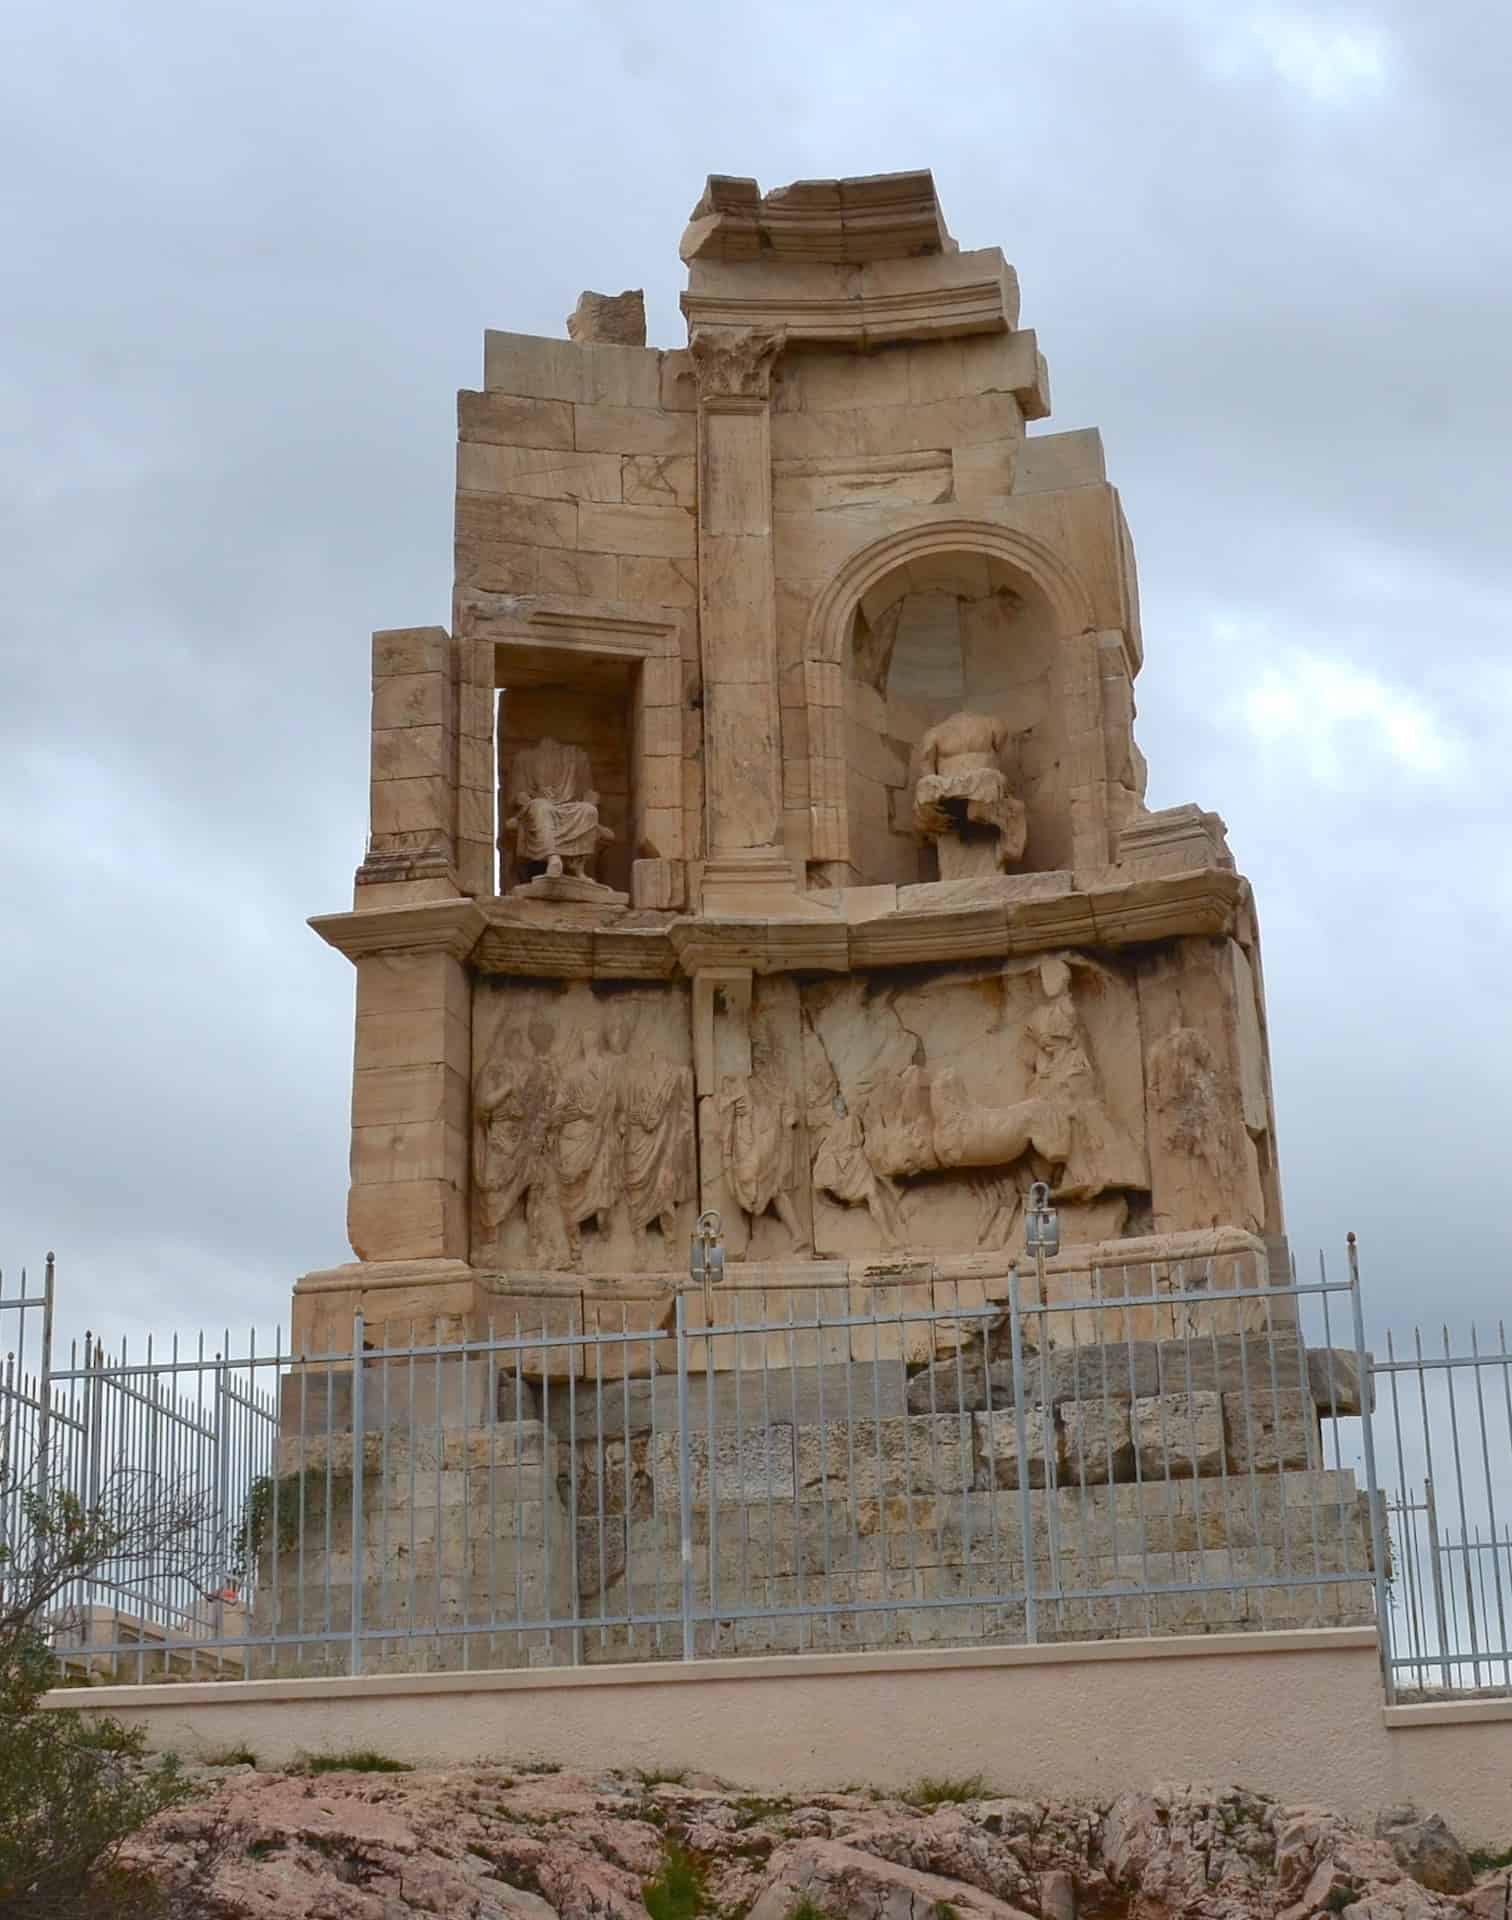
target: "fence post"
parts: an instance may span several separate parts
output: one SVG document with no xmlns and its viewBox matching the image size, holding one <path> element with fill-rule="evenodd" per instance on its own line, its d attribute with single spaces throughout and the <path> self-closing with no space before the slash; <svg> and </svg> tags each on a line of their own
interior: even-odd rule
<svg viewBox="0 0 1512 1920">
<path fill-rule="evenodd" d="M 363 1646 L 364 1520 L 363 1516 L 365 1451 L 364 1440 L 365 1406 L 364 1359 L 365 1339 L 364 1316 L 360 1308 L 354 1312 L 353 1331 L 352 1422 L 352 1544 L 350 1669 L 353 1676 L 362 1672 Z"/>
<path fill-rule="evenodd" d="M 690 1661 L 695 1657 L 692 1498 L 690 1470 L 689 1342 L 686 1311 L 686 1292 L 680 1286 L 675 1298 L 675 1330 L 676 1336 L 679 1514 L 682 1635 L 683 1658 Z"/>
<path fill-rule="evenodd" d="M 215 1502 L 216 1523 L 215 1530 L 216 1564 L 212 1576 L 216 1580 L 211 1622 L 214 1641 L 219 1648 L 225 1637 L 225 1606 L 224 1599 L 225 1573 L 231 1562 L 234 1529 L 229 1509 L 230 1397 L 226 1362 L 230 1349 L 228 1328 L 221 1353 L 216 1356 L 214 1396 Z"/>
<path fill-rule="evenodd" d="M 1027 1414 L 1025 1404 L 1025 1373 L 1020 1308 L 1018 1272 L 1016 1263 L 1010 1266 L 1008 1275 L 1010 1332 L 1015 1418 L 1025 1605 L 1025 1635 L 1027 1644 L 1037 1644 L 1038 1634 L 1037 1602 L 1034 1592 L 1032 1507 L 1030 1486 Z"/>
<path fill-rule="evenodd" d="M 1395 1698 L 1395 1675 L 1386 1570 L 1386 1548 L 1383 1536 L 1373 1428 L 1374 1384 L 1371 1359 L 1366 1350 L 1357 1243 L 1352 1231 L 1347 1237 L 1349 1284 L 1362 1415 L 1362 1434 L 1370 1530 L 1374 1593 L 1385 1703 L 1391 1705 Z"/>
<path fill-rule="evenodd" d="M 1425 1516 L 1428 1532 L 1430 1569 L 1435 1611 L 1435 1621 L 1440 1655 L 1448 1656 L 1448 1627 L 1444 1596 L 1440 1537 L 1432 1476 L 1424 1478 Z M 1453 1684 L 1451 1666 L 1446 1656 L 1440 1661 L 1442 1684 L 1448 1690 Z"/>
<path fill-rule="evenodd" d="M 38 1393 L 38 1457 L 37 1480 L 39 1494 L 45 1502 L 48 1492 L 52 1389 L 52 1358 L 55 1294 L 55 1254 L 49 1250 L 46 1255 L 43 1300 L 43 1314 Z"/>
</svg>

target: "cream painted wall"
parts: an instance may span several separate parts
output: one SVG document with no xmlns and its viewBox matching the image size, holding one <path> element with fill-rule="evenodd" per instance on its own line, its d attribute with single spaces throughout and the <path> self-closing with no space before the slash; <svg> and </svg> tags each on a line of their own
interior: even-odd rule
<svg viewBox="0 0 1512 1920">
<path fill-rule="evenodd" d="M 270 1766 L 303 1754 L 368 1746 L 418 1766 L 545 1760 L 569 1769 L 690 1767 L 754 1790 L 800 1792 L 860 1783 L 895 1789 L 924 1776 L 982 1772 L 997 1790 L 1033 1796 L 1103 1796 L 1168 1780 L 1242 1784 L 1293 1802 L 1319 1802 L 1366 1821 L 1382 1806 L 1409 1799 L 1442 1812 L 1469 1845 L 1504 1847 L 1512 1840 L 1512 1700 L 1383 1711 L 1375 1636 L 1369 1629 L 1090 1643 L 1073 1646 L 954 1650 L 492 1673 L 166 1685 L 58 1691 L 46 1698 L 59 1711 L 92 1706 L 145 1726 L 152 1747 L 195 1756 L 245 1744 Z"/>
</svg>

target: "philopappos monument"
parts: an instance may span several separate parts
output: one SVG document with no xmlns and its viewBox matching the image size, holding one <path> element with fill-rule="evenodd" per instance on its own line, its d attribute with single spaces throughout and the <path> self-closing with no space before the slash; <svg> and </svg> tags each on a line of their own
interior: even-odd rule
<svg viewBox="0 0 1512 1920">
<path fill-rule="evenodd" d="M 951 239 L 928 171 L 760 189 L 753 180 L 711 176 L 684 235 L 686 347 L 648 347 L 640 294 L 584 295 L 561 340 L 487 332 L 482 390 L 460 393 L 452 623 L 373 636 L 371 829 L 350 909 L 312 923 L 357 969 L 348 1265 L 302 1277 L 294 1298 L 296 1350 L 369 1353 L 524 1328 L 507 1355 L 513 1428 L 582 1462 L 531 1507 L 542 1619 L 595 1599 L 635 1614 L 624 1527 L 666 1518 L 664 1344 L 683 1294 L 679 1369 L 706 1372 L 707 1449 L 730 1411 L 716 1380 L 777 1356 L 789 1372 L 866 1360 L 877 1391 L 872 1489 L 963 1500 L 1076 1476 L 1114 1529 L 1141 1480 L 1318 1468 L 1318 1396 L 1308 1394 L 1287 1270 L 1255 905 L 1216 814 L 1192 804 L 1151 811 L 1133 721 L 1143 651 L 1132 544 L 1096 431 L 1031 432 L 1050 412 L 1047 370 L 1003 254 Z M 1059 1409 L 1034 1435 L 960 1370 L 1023 1255 L 1030 1190 L 1043 1182 L 1059 1215 L 1060 1249 L 1032 1278 L 1050 1301 L 1121 1295 L 1119 1376 L 1102 1365 L 1094 1441 L 1086 1408 Z M 848 1486 L 793 1390 L 791 1425 L 764 1428 L 766 1506 L 778 1481 L 801 1536 L 809 1497 Z M 1278 1580 L 1293 1526 L 1280 1490 L 1251 1530 L 1257 1579 Z M 722 1288 L 688 1292 L 690 1242 L 704 1213 L 717 1212 L 727 1263 Z M 923 1482 L 911 1429 L 941 1412 L 978 1423 Z M 1106 1342 L 1106 1323 L 1081 1308 L 1039 1321 L 1038 1350 Z M 1238 1361 L 1219 1340 L 1255 1332 L 1272 1392 L 1257 1428 Z M 605 1509 L 604 1381 L 619 1381 L 621 1502 Z M 1237 1295 L 1203 1322 L 1194 1378 L 1191 1314 L 1158 1303 L 1187 1284 Z M 658 1537 L 674 1583 L 700 1498 L 684 1450 L 681 1527 Z M 494 1389 L 445 1401 L 448 1428 L 504 1422 Z M 466 1538 L 445 1562 L 454 1610 L 482 1606 Z M 803 1338 L 747 1339 L 747 1321 L 801 1300 Z M 1211 1545 L 1198 1509 L 1163 1521 L 1167 1556 Z M 977 1578 L 979 1566 L 940 1517 L 939 1580 Z M 939 1613 L 879 1632 L 994 1632 Z M 597 1437 L 554 1391 L 565 1379 L 599 1409 Z M 583 1487 L 600 1503 L 569 1564 L 553 1545 L 584 1519 Z M 1179 1626 L 1194 1577 L 1184 1563 L 1165 1575 Z M 1116 1546 L 1081 1575 L 1092 1592 L 1120 1575 Z M 591 1658 L 633 1650 L 634 1627 L 595 1637 Z M 690 1342 L 686 1329 L 726 1325 L 744 1298 L 739 1333 Z M 1020 1542 L 1011 1511 L 990 1509 L 994 1541 Z M 779 1646 L 790 1619 L 733 1645 Z M 1176 1394 L 1161 1345 L 1180 1349 L 1186 1374 Z M 1330 1492 L 1342 1519 L 1356 1499 L 1347 1473 Z M 435 1458 L 475 1466 L 467 1434 Z M 993 1447 L 1041 1450 L 1011 1473 Z M 752 1477 L 737 1446 L 731 1500 Z M 1261 1624 L 1301 1615 L 1283 1595 Z"/>
</svg>

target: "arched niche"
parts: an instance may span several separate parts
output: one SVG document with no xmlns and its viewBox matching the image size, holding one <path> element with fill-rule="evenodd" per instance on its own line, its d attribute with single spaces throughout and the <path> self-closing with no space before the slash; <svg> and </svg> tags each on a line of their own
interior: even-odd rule
<svg viewBox="0 0 1512 1920">
<path fill-rule="evenodd" d="M 840 706 L 831 724 L 810 731 L 830 746 L 831 765 L 811 768 L 812 788 L 832 802 L 829 819 L 815 818 L 814 855 L 820 883 L 909 884 L 938 878 L 935 851 L 912 831 L 912 796 L 917 745 L 930 726 L 963 709 L 996 715 L 1008 730 L 1000 764 L 1029 815 L 1026 849 L 1013 871 L 1054 871 L 1107 858 L 1103 770 L 1088 761 L 1089 728 L 1101 751 L 1096 642 L 1077 582 L 1048 551 L 1002 529 L 960 522 L 894 538 L 856 559 L 819 604 L 810 633 L 812 656 L 830 666 L 821 682 Z"/>
</svg>

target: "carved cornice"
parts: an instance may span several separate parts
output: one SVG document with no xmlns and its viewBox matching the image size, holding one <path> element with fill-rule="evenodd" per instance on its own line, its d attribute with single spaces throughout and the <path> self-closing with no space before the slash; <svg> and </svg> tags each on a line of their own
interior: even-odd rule
<svg viewBox="0 0 1512 1920">
<path fill-rule="evenodd" d="M 769 399 L 772 368 L 787 339 L 781 327 L 737 325 L 696 326 L 691 332 L 689 345 L 701 406 L 722 406 L 742 402 L 763 404 Z"/>
<path fill-rule="evenodd" d="M 398 951 L 442 951 L 461 961 L 469 957 L 483 931 L 486 919 L 477 901 L 463 896 L 454 899 L 312 917 L 308 923 L 322 939 L 354 961 L 368 954 Z"/>
<path fill-rule="evenodd" d="M 930 906 L 920 903 L 853 923 L 845 921 L 843 898 L 830 894 L 829 916 L 795 920 L 706 917 L 602 909 L 575 921 L 507 899 L 459 899 L 317 917 L 309 923 L 322 938 L 352 959 L 380 951 L 444 950 L 490 976 L 571 979 L 672 980 L 723 967 L 763 974 L 826 973 L 1043 953 L 1067 947 L 1109 949 L 1186 936 L 1232 936 L 1239 932 L 1251 897 L 1247 880 L 1230 870 L 1208 867 L 1177 873 L 1135 876 L 1115 868 L 1069 875 L 1067 890 L 972 904 Z"/>
<path fill-rule="evenodd" d="M 781 330 L 789 341 L 861 347 L 912 341 L 941 340 L 1009 331 L 1011 299 L 1001 275 L 946 286 L 871 294 L 805 297 L 783 289 L 766 295 L 757 287 L 734 295 L 685 291 L 679 303 L 693 334 L 713 328 Z M 1025 385 L 1021 402 L 1030 418 L 1042 418 L 1049 409 L 1041 400 L 1038 377 Z"/>
</svg>

